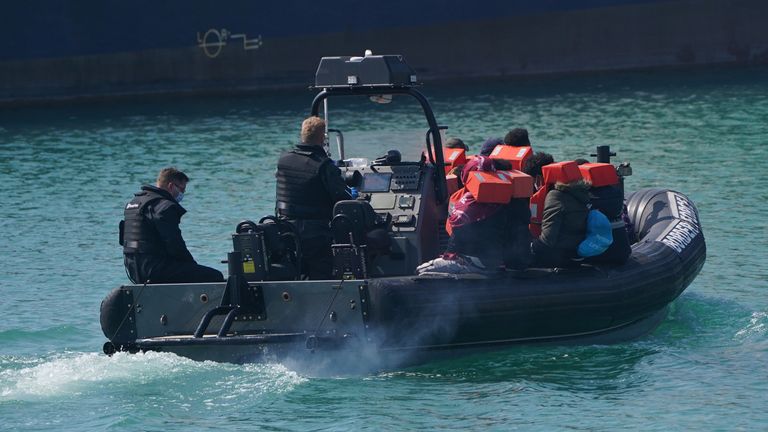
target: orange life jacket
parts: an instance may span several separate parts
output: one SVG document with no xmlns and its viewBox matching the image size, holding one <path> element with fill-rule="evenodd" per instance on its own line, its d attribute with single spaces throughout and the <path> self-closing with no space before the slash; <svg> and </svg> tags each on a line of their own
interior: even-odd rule
<svg viewBox="0 0 768 432">
<path fill-rule="evenodd" d="M 443 148 L 443 155 L 445 166 L 445 173 L 447 174 L 457 166 L 466 164 L 467 160 L 465 150 L 460 148 Z"/>
<path fill-rule="evenodd" d="M 609 163 L 588 163 L 578 166 L 583 178 L 591 183 L 592 187 L 600 187 L 619 184 L 619 179 L 615 167 Z"/>
<path fill-rule="evenodd" d="M 512 198 L 530 198 L 534 191 L 534 179 L 529 175 L 524 173 L 524 172 L 512 169 L 513 170 L 497 171 L 497 172 L 502 174 L 508 178 L 512 186 Z"/>
<path fill-rule="evenodd" d="M 548 192 L 548 185 L 543 185 L 540 189 L 533 194 L 530 199 L 530 211 L 531 217 L 529 227 L 529 229 L 534 237 L 537 238 L 541 235 L 541 226 L 544 206 L 546 195 Z"/>
<path fill-rule="evenodd" d="M 522 147 L 503 145 L 497 145 L 491 153 L 489 157 L 492 159 L 500 159 L 508 161 L 512 164 L 512 169 L 518 170 L 522 170 L 527 159 L 534 153 L 530 146 L 522 146 Z"/>
</svg>

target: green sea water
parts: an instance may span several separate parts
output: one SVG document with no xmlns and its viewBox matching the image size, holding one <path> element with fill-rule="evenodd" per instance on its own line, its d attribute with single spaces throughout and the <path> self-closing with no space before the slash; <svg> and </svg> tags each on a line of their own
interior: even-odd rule
<svg viewBox="0 0 768 432">
<path fill-rule="evenodd" d="M 125 202 L 164 165 L 177 165 L 192 177 L 183 203 L 189 211 L 181 225 L 191 251 L 199 262 L 226 270 L 221 262 L 231 245 L 230 235 L 238 221 L 267 215 L 274 206 L 274 169 L 278 154 L 297 139 L 299 122 L 307 114 L 313 93 L 304 91 L 223 98 L 157 99 L 0 110 L 0 421 L 0 430 L 112 431 L 269 430 L 765 430 L 768 424 L 768 188 L 768 68 L 619 73 L 492 82 L 433 84 L 422 89 L 432 103 L 439 123 L 477 150 L 486 137 L 503 135 L 510 127 L 528 127 L 534 147 L 552 153 L 559 160 L 586 156 L 597 145 L 608 145 L 635 169 L 627 189 L 656 186 L 674 189 L 689 195 L 699 208 L 708 248 L 707 262 L 697 279 L 673 304 L 666 319 L 654 332 L 637 340 L 615 345 L 519 347 L 367 375 L 311 376 L 279 364 L 234 365 L 192 361 L 169 354 L 104 355 L 99 352 L 104 339 L 98 322 L 99 302 L 113 288 L 126 282 L 116 228 Z M 426 125 L 415 102 L 397 100 L 385 107 L 354 99 L 331 103 L 331 125 L 346 131 L 347 154 L 374 157 L 389 148 L 399 148 L 407 155 L 421 152 Z"/>
</svg>

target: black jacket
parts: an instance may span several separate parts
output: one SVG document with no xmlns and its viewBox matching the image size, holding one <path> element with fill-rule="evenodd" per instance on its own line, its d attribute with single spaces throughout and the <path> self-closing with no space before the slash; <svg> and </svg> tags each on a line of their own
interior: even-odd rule
<svg viewBox="0 0 768 432">
<path fill-rule="evenodd" d="M 186 262 L 195 262 L 187 248 L 179 227 L 180 221 L 186 210 L 166 191 L 155 186 L 145 185 L 135 195 L 133 200 L 125 206 L 125 227 L 123 239 L 124 254 L 138 254 L 154 256 L 160 259 L 167 258 L 175 261 Z"/>
<path fill-rule="evenodd" d="M 589 209 L 588 206 L 590 202 L 589 191 L 589 185 L 583 182 L 577 182 L 568 184 L 559 183 L 547 194 L 542 219 L 542 230 L 539 240 L 550 248 L 561 250 L 574 255 L 579 243 L 584 240 L 586 233 L 586 222 Z"/>
<path fill-rule="evenodd" d="M 341 176 L 339 168 L 335 166 L 322 147 L 313 145 L 306 145 L 300 144 L 293 149 L 282 154 L 279 160 L 276 175 L 277 182 L 276 189 L 276 202 L 277 214 L 293 219 L 312 219 L 330 221 L 334 204 L 338 201 L 352 199 L 349 191 Z"/>
</svg>

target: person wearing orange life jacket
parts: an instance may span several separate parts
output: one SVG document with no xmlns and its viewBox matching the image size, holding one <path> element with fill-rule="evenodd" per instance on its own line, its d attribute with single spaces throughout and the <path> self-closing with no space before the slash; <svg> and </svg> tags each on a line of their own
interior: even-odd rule
<svg viewBox="0 0 768 432">
<path fill-rule="evenodd" d="M 490 156 L 496 146 L 504 144 L 502 138 L 489 138 L 481 145 L 480 156 Z"/>
<path fill-rule="evenodd" d="M 536 152 L 524 162 L 522 171 L 534 178 L 534 192 L 530 199 L 530 213 L 531 215 L 529 229 L 534 237 L 538 237 L 541 232 L 541 220 L 543 213 L 544 201 L 548 192 L 552 185 L 545 185 L 543 177 L 542 168 L 547 165 L 554 163 L 553 155 L 543 152 Z"/>
<path fill-rule="evenodd" d="M 534 186 L 536 190 L 539 190 L 543 184 L 542 167 L 554 163 L 554 159 L 551 154 L 544 152 L 535 152 L 532 156 L 525 161 L 522 171 L 534 178 Z"/>
<path fill-rule="evenodd" d="M 530 261 L 530 234 L 527 227 L 530 216 L 527 199 L 513 199 L 507 204 L 478 203 L 466 189 L 462 189 L 452 195 L 449 207 L 449 216 L 446 227 L 451 236 L 447 252 L 449 257 L 453 254 L 477 257 L 487 269 L 493 269 L 503 264 L 508 268 L 524 269 Z M 498 169 L 509 169 L 508 162 L 501 160 L 495 160 L 482 156 L 478 156 L 467 163 L 462 173 L 462 179 L 465 183 L 472 171 L 494 171 Z"/>
<path fill-rule="evenodd" d="M 503 144 L 509 146 L 518 147 L 531 146 L 529 138 L 527 129 L 521 128 L 514 128 L 508 132 L 505 136 L 503 140 Z"/>
<path fill-rule="evenodd" d="M 462 149 L 466 151 L 468 150 L 468 146 L 462 140 L 458 138 L 453 137 L 446 140 L 445 146 L 446 148 L 457 149 Z"/>
<path fill-rule="evenodd" d="M 447 149 L 463 149 L 465 152 L 468 151 L 468 147 L 462 140 L 458 138 L 452 137 L 447 140 L 444 146 Z M 455 175 L 460 179 L 462 171 L 464 164 L 460 164 L 453 167 L 448 173 Z M 459 183 L 459 188 L 463 186 L 463 184 Z"/>
<path fill-rule="evenodd" d="M 590 202 L 589 190 L 590 184 L 581 179 L 567 183 L 557 182 L 553 189 L 548 192 L 546 196 L 541 224 L 541 234 L 532 242 L 531 249 L 534 256 L 534 265 L 540 267 L 561 267 L 570 264 L 572 259 L 577 257 L 577 247 L 584 240 L 586 233 L 586 221 L 589 210 L 588 206 Z"/>
<path fill-rule="evenodd" d="M 588 257 L 584 260 L 589 263 L 594 263 L 620 265 L 626 262 L 632 252 L 631 248 L 630 235 L 634 237 L 634 228 L 628 216 L 628 212 L 623 193 L 618 176 L 609 174 L 597 174 L 597 169 L 607 169 L 609 173 L 615 172 L 615 168 L 607 164 L 600 167 L 594 166 L 602 164 L 591 164 L 585 159 L 577 159 L 573 161 L 580 165 L 585 165 L 582 174 L 588 173 L 584 178 L 591 178 L 593 182 L 590 193 L 591 210 L 599 210 L 612 222 L 612 241 L 609 247 L 603 252 L 597 255 Z M 592 170 L 594 168 L 597 178 L 593 177 Z"/>
</svg>

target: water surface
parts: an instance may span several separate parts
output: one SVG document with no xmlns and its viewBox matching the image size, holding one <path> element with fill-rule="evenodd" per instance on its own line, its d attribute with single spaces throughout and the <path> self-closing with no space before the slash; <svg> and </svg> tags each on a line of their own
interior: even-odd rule
<svg viewBox="0 0 768 432">
<path fill-rule="evenodd" d="M 227 270 L 220 262 L 231 246 L 230 233 L 241 219 L 256 219 L 272 211 L 274 195 L 274 167 L 279 153 L 294 142 L 313 95 L 309 91 L 226 98 L 163 99 L 0 111 L 0 410 L 3 430 L 351 430 L 481 430 L 615 430 L 620 428 L 650 430 L 762 430 L 768 420 L 765 396 L 768 392 L 768 267 L 766 263 L 768 194 L 762 184 L 768 172 L 768 68 L 612 74 L 428 86 L 422 90 L 431 99 L 439 123 L 477 150 L 484 139 L 520 125 L 529 129 L 533 145 L 560 160 L 584 156 L 606 143 L 635 169 L 627 188 L 668 187 L 689 195 L 699 207 L 709 254 L 701 274 L 673 305 L 667 318 L 654 333 L 632 342 L 609 346 L 521 347 L 369 375 L 309 376 L 280 364 L 232 365 L 192 361 L 169 354 L 116 355 L 110 358 L 99 353 L 103 338 L 98 321 L 99 303 L 109 290 L 126 282 L 116 230 L 124 204 L 141 183 L 151 182 L 161 166 L 176 165 L 192 177 L 183 203 L 189 211 L 181 225 L 190 250 L 199 262 Z M 401 99 L 386 107 L 352 99 L 331 104 L 331 124 L 346 131 L 348 155 L 375 156 L 398 146 L 406 154 L 419 154 L 426 126 L 415 103 Z"/>
</svg>

